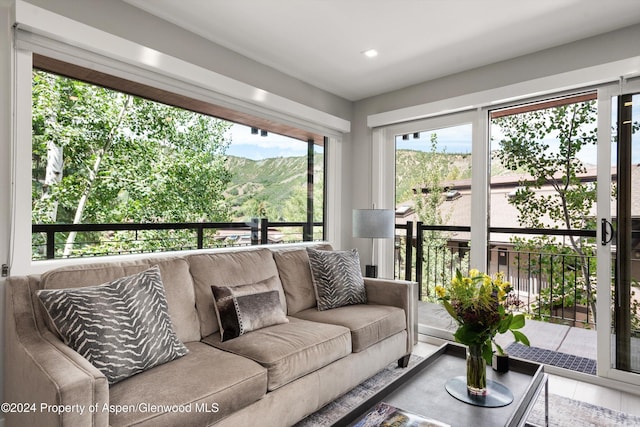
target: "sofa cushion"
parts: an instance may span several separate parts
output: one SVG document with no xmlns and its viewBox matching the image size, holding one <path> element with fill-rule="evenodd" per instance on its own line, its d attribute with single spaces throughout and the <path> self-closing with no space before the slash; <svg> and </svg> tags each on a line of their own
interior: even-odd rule
<svg viewBox="0 0 640 427">
<path fill-rule="evenodd" d="M 349 329 L 339 326 L 313 322 L 289 317 L 289 323 L 272 326 L 249 333 L 232 340 L 221 342 L 219 333 L 203 338 L 204 342 L 225 351 L 251 359 L 266 368 L 268 372 L 268 390 L 272 391 L 297 379 L 309 373 L 317 370 L 351 353 L 351 341 Z"/>
<path fill-rule="evenodd" d="M 256 284 L 241 285 L 233 287 L 223 286 L 211 286 L 214 297 L 216 313 L 218 318 L 222 341 L 232 339 L 249 332 L 269 326 L 288 322 L 280 301 L 278 290 L 270 290 L 268 283 L 261 282 Z"/>
<path fill-rule="evenodd" d="M 168 309 L 175 332 L 179 340 L 183 342 L 200 341 L 201 337 L 199 321 L 195 305 L 195 294 L 193 281 L 189 269 L 189 263 L 184 259 L 172 257 L 168 258 L 155 257 L 139 260 L 110 263 L 100 263 L 82 264 L 61 267 L 44 273 L 41 278 L 41 289 L 50 289 L 73 288 L 102 284 L 126 276 L 141 272 L 154 265 L 158 265 L 164 286 Z M 50 323 L 48 328 L 55 332 Z"/>
<path fill-rule="evenodd" d="M 380 305 L 370 305 L 354 305 L 323 311 L 319 311 L 315 309 L 310 309 L 297 313 L 295 317 L 316 322 L 320 322 L 343 326 L 351 330 L 352 352 L 359 352 L 401 331 L 406 329 L 406 317 L 403 309 L 395 307 Z"/>
<path fill-rule="evenodd" d="M 314 289 L 308 255 L 305 248 L 296 248 L 294 249 L 274 249 L 273 254 L 279 273 L 286 297 L 288 314 L 292 315 L 300 311 L 317 306 L 317 302 Z M 316 248 L 329 250 L 332 248 L 328 245 L 324 245 Z"/>
<path fill-rule="evenodd" d="M 109 404 L 116 408 L 140 408 L 140 410 L 127 412 L 111 412 L 109 421 L 111 426 L 130 425 L 161 426 L 210 425 L 236 411 L 251 404 L 265 395 L 267 387 L 267 370 L 251 360 L 227 353 L 202 343 L 186 343 L 190 353 L 181 358 L 149 370 L 112 386 L 109 392 Z M 163 405 L 181 405 L 173 412 L 159 409 Z M 148 404 L 158 405 L 153 408 L 143 406 Z M 184 411 L 189 411 L 187 421 Z M 183 412 L 179 412 L 179 408 L 184 408 Z"/>
<path fill-rule="evenodd" d="M 258 249 L 228 250 L 224 252 L 215 252 L 192 255 L 188 256 L 189 265 L 195 287 L 196 299 L 195 304 L 200 320 L 200 330 L 203 338 L 218 331 L 219 327 L 214 306 L 214 300 L 210 286 L 235 286 L 256 283 L 270 279 L 274 290 L 278 290 L 283 310 L 286 314 L 286 300 L 278 274 L 278 270 L 270 250 L 265 248 Z"/>
<path fill-rule="evenodd" d="M 37 295 L 64 342 L 88 360 L 105 375 L 110 385 L 114 384 L 140 372 L 183 356 L 188 352 L 187 348 L 177 339 L 169 316 L 159 267 L 155 266 L 145 271 L 100 285 L 78 288 L 39 290 Z"/>
<path fill-rule="evenodd" d="M 311 269 L 312 277 L 316 295 L 318 310 L 326 310 L 352 304 L 366 304 L 366 292 L 361 270 L 359 257 L 356 249 L 348 251 L 327 251 L 307 248 Z"/>
</svg>

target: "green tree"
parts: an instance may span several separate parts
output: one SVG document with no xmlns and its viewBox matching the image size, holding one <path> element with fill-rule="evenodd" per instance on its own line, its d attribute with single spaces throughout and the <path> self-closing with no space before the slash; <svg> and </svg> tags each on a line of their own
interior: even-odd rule
<svg viewBox="0 0 640 427">
<path fill-rule="evenodd" d="M 586 165 L 576 156 L 584 147 L 597 144 L 597 130 L 595 126 L 597 118 L 595 101 L 586 101 L 497 118 L 494 122 L 501 127 L 504 137 L 499 142 L 499 151 L 495 154 L 504 167 L 513 171 L 524 171 L 530 176 L 521 180 L 515 196 L 508 201 L 518 209 L 518 222 L 525 227 L 543 229 L 560 227 L 570 230 L 595 229 L 595 219 L 592 209 L 596 199 L 596 184 L 582 182 L 579 175 L 587 171 Z M 590 264 L 593 251 L 589 239 L 569 235 L 569 245 L 577 260 L 577 265 L 586 294 L 584 300 L 589 301 L 595 317 L 595 289 L 592 285 L 591 273 L 596 272 Z M 517 249 L 537 250 L 543 253 L 554 254 L 557 243 L 552 237 L 545 236 L 531 239 L 516 239 Z M 551 289 L 558 281 L 553 273 L 549 275 Z M 552 194 L 540 192 L 543 186 L 552 186 Z M 553 262 L 553 258 L 547 261 L 542 261 L 536 269 Z"/>
<path fill-rule="evenodd" d="M 416 214 L 419 220 L 427 225 L 442 225 L 447 223 L 451 214 L 450 212 L 443 212 L 442 205 L 445 199 L 444 192 L 444 181 L 458 178 L 460 172 L 454 163 L 455 157 L 449 154 L 444 150 L 438 150 L 437 133 L 432 133 L 430 137 L 431 147 L 425 158 L 412 179 L 414 180 L 412 187 L 423 191 L 415 191 L 413 197 Z M 446 246 L 451 234 L 441 231 L 427 231 L 424 235 L 423 279 L 423 294 L 430 298 L 434 297 L 433 290 L 436 285 L 448 283 L 455 273 L 456 268 L 465 269 L 467 259 L 461 259 L 458 253 L 454 253 Z"/>
<path fill-rule="evenodd" d="M 271 218 L 274 222 L 277 218 L 274 214 L 274 212 L 269 203 L 264 197 L 257 195 L 256 197 L 252 197 L 246 200 L 242 205 L 240 211 L 243 215 L 244 219 L 248 220 L 252 218 L 262 218 L 266 217 Z"/>
<path fill-rule="evenodd" d="M 229 209 L 222 194 L 231 178 L 223 156 L 228 144 L 223 136 L 231 124 L 221 120 L 41 71 L 33 71 L 33 178 L 32 195 L 34 223 L 94 223 L 228 221 Z M 75 238 L 73 233 L 67 237 L 65 253 L 69 254 Z"/>
<path fill-rule="evenodd" d="M 295 222 L 307 221 L 307 185 L 305 184 L 294 187 L 289 197 L 285 202 L 281 210 L 281 214 L 284 221 Z M 314 191 L 313 209 L 314 221 L 320 221 L 323 215 L 322 196 L 321 188 Z"/>
</svg>

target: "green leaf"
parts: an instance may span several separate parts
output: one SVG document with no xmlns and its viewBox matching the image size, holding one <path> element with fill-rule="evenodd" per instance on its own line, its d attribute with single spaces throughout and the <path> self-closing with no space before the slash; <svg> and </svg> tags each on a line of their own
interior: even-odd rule
<svg viewBox="0 0 640 427">
<path fill-rule="evenodd" d="M 518 331 L 512 330 L 512 332 L 516 340 L 516 342 L 520 342 L 525 345 L 530 347 L 530 343 L 528 339 L 522 332 Z"/>
<path fill-rule="evenodd" d="M 445 308 L 450 315 L 457 321 L 458 320 L 458 316 L 455 311 L 451 304 L 447 301 L 446 300 L 442 300 L 442 303 Z"/>
<path fill-rule="evenodd" d="M 491 341 L 488 341 L 484 343 L 483 348 L 483 357 L 487 363 L 487 364 L 491 365 L 492 363 L 492 359 L 493 353 L 491 343 Z"/>
<path fill-rule="evenodd" d="M 513 314 L 509 312 L 509 315 L 501 321 L 498 327 L 498 333 L 502 334 L 506 332 L 506 331 L 510 329 L 513 319 Z"/>
<path fill-rule="evenodd" d="M 525 324 L 525 318 L 523 314 L 519 314 L 514 316 L 510 324 L 509 329 L 513 330 L 522 328 Z"/>
<path fill-rule="evenodd" d="M 454 337 L 456 341 L 462 344 L 467 345 L 480 344 L 479 339 L 478 333 L 472 330 L 467 325 L 463 325 L 458 328 L 458 330 L 454 333 Z"/>
</svg>

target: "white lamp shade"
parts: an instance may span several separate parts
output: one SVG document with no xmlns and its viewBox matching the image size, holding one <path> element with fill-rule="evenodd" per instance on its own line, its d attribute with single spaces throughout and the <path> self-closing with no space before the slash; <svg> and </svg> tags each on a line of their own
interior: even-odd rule
<svg viewBox="0 0 640 427">
<path fill-rule="evenodd" d="M 368 238 L 393 238 L 395 235 L 395 211 L 388 209 L 353 209 L 353 237 Z"/>
</svg>

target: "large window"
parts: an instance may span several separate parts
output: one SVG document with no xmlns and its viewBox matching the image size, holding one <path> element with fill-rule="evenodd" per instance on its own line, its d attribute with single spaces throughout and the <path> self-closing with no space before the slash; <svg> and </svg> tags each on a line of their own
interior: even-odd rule
<svg viewBox="0 0 640 427">
<path fill-rule="evenodd" d="M 282 125 L 250 117 L 222 108 L 96 73 L 83 73 L 83 81 L 68 75 L 78 75 L 78 67 L 36 56 L 35 64 L 47 64 L 46 68 L 66 71 L 63 75 L 37 68 L 33 72 L 32 214 L 34 259 L 183 249 L 227 245 L 323 239 L 325 148 L 324 138 Z M 241 119 L 241 123 L 219 118 Z"/>
</svg>

